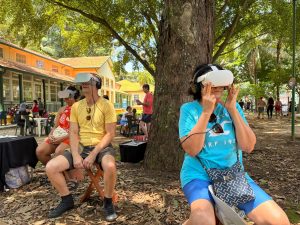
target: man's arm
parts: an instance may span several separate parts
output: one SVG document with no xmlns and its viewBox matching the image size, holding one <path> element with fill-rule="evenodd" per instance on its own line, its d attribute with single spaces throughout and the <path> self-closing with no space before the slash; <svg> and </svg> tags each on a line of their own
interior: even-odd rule
<svg viewBox="0 0 300 225">
<path fill-rule="evenodd" d="M 137 104 L 139 105 L 148 106 L 150 105 L 150 103 L 146 101 L 144 102 L 139 101 L 141 100 L 137 100 Z"/>
<path fill-rule="evenodd" d="M 150 103 L 146 101 L 146 102 L 141 103 L 141 105 L 148 106 L 150 105 Z"/>
<path fill-rule="evenodd" d="M 95 156 L 102 150 L 108 146 L 112 141 L 115 136 L 116 128 L 116 123 L 106 123 L 105 126 L 106 133 L 105 135 L 99 143 L 97 144 L 92 152 Z"/>
<path fill-rule="evenodd" d="M 71 152 L 73 159 L 73 163 L 74 167 L 79 169 L 82 168 L 83 168 L 83 160 L 80 154 L 79 153 L 79 134 L 78 136 L 79 129 L 78 124 L 74 122 L 70 122 L 70 132 L 69 134 L 70 138 L 70 142 Z"/>
<path fill-rule="evenodd" d="M 79 129 L 78 124 L 74 122 L 70 122 L 70 126 L 69 133 L 70 144 L 71 152 L 73 157 L 79 155 L 79 151 L 78 153 L 79 147 Z"/>
</svg>

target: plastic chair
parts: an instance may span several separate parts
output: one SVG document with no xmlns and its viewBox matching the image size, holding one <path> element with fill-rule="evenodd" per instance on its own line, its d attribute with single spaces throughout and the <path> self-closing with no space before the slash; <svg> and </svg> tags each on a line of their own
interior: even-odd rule
<svg viewBox="0 0 300 225">
<path fill-rule="evenodd" d="M 215 202 L 215 214 L 219 221 L 219 224 L 224 225 L 247 225 L 246 221 L 242 218 L 246 215 L 241 210 L 238 212 L 234 211 L 236 210 L 234 209 L 228 205 L 214 194 L 213 188 L 210 184 L 208 188 Z"/>
<path fill-rule="evenodd" d="M 25 134 L 24 129 L 25 131 L 25 120 L 20 113 L 16 113 L 14 118 L 14 122 L 15 122 L 17 126 L 16 127 L 15 134 L 16 136 L 19 128 L 20 130 L 20 135 L 24 136 Z"/>
<path fill-rule="evenodd" d="M 99 198 L 104 199 L 104 189 L 101 185 L 100 187 L 100 179 L 103 179 L 103 172 L 98 164 L 95 164 L 97 170 L 94 172 L 90 169 L 91 170 L 86 170 L 88 175 L 90 179 L 90 183 L 88 187 L 83 196 L 82 196 L 80 201 L 81 203 L 85 201 L 89 198 L 91 194 L 94 189 L 96 190 L 99 196 Z M 118 198 L 117 194 L 115 191 L 112 198 L 113 203 L 116 203 Z"/>
</svg>

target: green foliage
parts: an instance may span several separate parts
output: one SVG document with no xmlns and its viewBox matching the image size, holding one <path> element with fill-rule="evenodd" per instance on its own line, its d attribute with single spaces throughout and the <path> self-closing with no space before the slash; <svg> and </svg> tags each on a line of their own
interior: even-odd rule
<svg viewBox="0 0 300 225">
<path fill-rule="evenodd" d="M 124 66 L 127 62 L 131 61 L 138 67 L 142 67 L 138 62 L 137 55 L 147 62 L 150 68 L 154 68 L 156 56 L 156 49 L 158 34 L 158 29 L 159 13 L 162 7 L 161 2 L 153 0 L 141 1 L 126 1 L 122 0 L 108 1 L 90 0 L 92 1 L 78 0 L 72 0 L 68 1 L 58 0 L 4 0 L 1 10 L 0 16 L 8 27 L 4 32 L 1 28 L 2 36 L 23 46 L 41 45 L 41 50 L 52 56 L 59 57 L 67 57 L 103 54 L 110 54 L 112 48 L 127 45 L 126 49 L 132 50 L 119 52 L 117 56 L 119 63 L 119 67 Z M 16 39 L 11 39 L 12 35 Z"/>
<path fill-rule="evenodd" d="M 240 22 L 237 26 L 230 42 L 228 44 L 218 59 L 218 62 L 223 64 L 228 68 L 234 71 L 237 82 L 244 82 L 248 81 L 253 84 L 263 81 L 273 84 L 273 88 L 281 86 L 287 83 L 291 73 L 290 69 L 292 62 L 291 52 L 292 50 L 292 2 L 275 0 L 269 1 L 249 1 L 249 8 L 243 11 L 243 16 Z M 230 1 L 230 6 L 223 16 L 227 16 L 230 22 L 230 12 L 233 16 L 238 10 L 237 1 Z M 217 36 L 222 34 L 222 30 L 226 29 L 226 25 L 218 23 Z M 217 39 L 216 45 L 221 45 L 223 39 Z M 297 13 L 297 21 L 300 21 L 300 17 Z M 300 35 L 300 29 L 297 29 L 297 35 Z M 299 45 L 299 37 L 296 44 Z M 300 7 L 298 3 L 298 12 Z M 277 47 L 280 42 L 280 48 Z M 299 71 L 299 63 L 297 67 Z"/>
<path fill-rule="evenodd" d="M 241 99 L 242 97 L 246 97 L 246 96 L 255 98 L 264 97 L 266 98 L 270 96 L 275 96 L 274 89 L 272 84 L 268 82 L 260 82 L 257 84 L 252 84 L 248 82 L 243 83 L 239 84 L 240 90 L 238 97 L 238 99 Z"/>
<path fill-rule="evenodd" d="M 137 82 L 141 84 L 142 85 L 146 83 L 149 84 L 154 85 L 154 81 L 153 77 L 148 71 L 144 70 L 145 71 L 138 71 L 127 73 L 123 73 L 117 76 L 116 79 L 117 80 L 123 80 L 125 79 L 133 82 Z"/>
<path fill-rule="evenodd" d="M 155 70 L 159 32 L 158 28 L 161 17 L 161 13 L 163 6 L 163 1 L 159 0 L 103 0 L 71 0 L 67 1 L 61 0 L 2 0 L 0 6 L 0 18 L 2 22 L 0 26 L 0 35 L 5 38 L 22 46 L 26 46 L 45 53 L 53 57 L 66 57 L 104 55 L 113 55 L 114 62 L 114 70 L 118 77 L 143 82 L 153 83 L 153 79 L 143 73 L 133 74 L 128 74 L 124 67 L 130 61 L 136 71 L 147 70 L 153 75 Z M 287 1 L 269 0 L 256 1 L 252 0 L 239 1 L 241 0 L 226 1 L 216 0 L 216 21 L 214 53 L 216 61 L 234 72 L 237 82 L 249 82 L 254 84 L 260 81 L 272 83 L 274 87 L 285 84 L 289 77 L 291 64 L 292 10 L 292 4 Z M 279 63 L 277 56 L 277 45 L 281 42 L 280 57 Z M 298 12 L 296 21 L 300 21 L 300 16 Z M 298 38 L 300 35 L 300 29 L 298 29 Z"/>
</svg>

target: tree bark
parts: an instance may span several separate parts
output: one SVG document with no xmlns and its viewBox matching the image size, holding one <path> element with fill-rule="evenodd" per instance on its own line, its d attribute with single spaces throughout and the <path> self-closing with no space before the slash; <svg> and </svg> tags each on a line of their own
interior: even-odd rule
<svg viewBox="0 0 300 225">
<path fill-rule="evenodd" d="M 178 121 L 179 117 L 179 111 L 181 104 L 192 99 L 187 94 L 189 84 L 196 66 L 203 63 L 209 63 L 212 61 L 213 39 L 214 0 L 197 1 L 165 0 L 164 8 L 159 33 L 158 53 L 156 67 L 154 103 L 154 110 L 150 133 L 150 137 L 147 148 L 145 158 L 145 166 L 147 169 L 162 170 L 178 170 L 181 166 L 183 158 L 183 150 L 179 149 Z"/>
<path fill-rule="evenodd" d="M 277 69 L 279 71 L 280 71 L 281 65 L 280 58 L 282 45 L 282 41 L 281 38 L 280 38 L 277 43 L 276 59 Z M 280 97 L 280 86 L 277 82 L 276 87 L 276 98 L 279 99 Z"/>
</svg>

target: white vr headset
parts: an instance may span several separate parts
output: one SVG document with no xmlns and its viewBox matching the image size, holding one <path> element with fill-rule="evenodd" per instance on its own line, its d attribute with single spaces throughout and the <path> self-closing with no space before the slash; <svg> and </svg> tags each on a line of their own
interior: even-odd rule
<svg viewBox="0 0 300 225">
<path fill-rule="evenodd" d="M 61 98 L 74 98 L 74 97 L 76 93 L 76 91 L 73 91 L 66 88 L 65 90 L 61 91 L 58 92 L 58 97 Z"/>
<path fill-rule="evenodd" d="M 96 77 L 90 73 L 78 73 L 75 78 L 74 82 L 77 83 L 83 83 L 90 82 L 92 80 L 99 82 L 100 82 L 100 79 Z"/>
<path fill-rule="evenodd" d="M 210 65 L 212 71 L 208 72 L 205 74 L 200 76 L 196 79 L 196 83 L 201 83 L 204 85 L 211 83 L 212 85 L 212 87 L 224 87 L 228 86 L 232 84 L 234 79 L 232 72 L 228 70 L 219 70 L 216 66 Z M 195 77 L 197 74 L 196 72 Z"/>
</svg>

